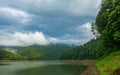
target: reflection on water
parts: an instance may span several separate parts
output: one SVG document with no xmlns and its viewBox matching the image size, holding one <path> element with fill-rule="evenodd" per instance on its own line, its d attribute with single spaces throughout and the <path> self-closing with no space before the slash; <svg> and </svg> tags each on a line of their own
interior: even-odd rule
<svg viewBox="0 0 120 75">
<path fill-rule="evenodd" d="M 0 63 L 3 64 L 10 64 L 8 65 L 0 66 L 0 75 L 80 75 L 80 74 L 86 67 L 87 66 L 78 65 L 71 63 L 73 64 L 69 63 L 57 62 L 8 62 L 10 63 L 6 62 L 4 63 Z"/>
</svg>

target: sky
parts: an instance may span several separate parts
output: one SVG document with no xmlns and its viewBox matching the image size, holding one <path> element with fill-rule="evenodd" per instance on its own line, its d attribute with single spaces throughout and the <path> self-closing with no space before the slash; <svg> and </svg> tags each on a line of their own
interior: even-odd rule
<svg viewBox="0 0 120 75">
<path fill-rule="evenodd" d="M 94 36 L 91 31 L 91 23 L 95 21 L 96 16 L 99 10 L 101 1 L 99 0 L 0 0 L 0 45 L 7 46 L 26 46 L 35 44 L 42 45 L 46 45 L 52 43 L 61 43 L 68 44 L 79 45 L 83 44 L 87 42 L 91 39 L 95 37 Z"/>
</svg>

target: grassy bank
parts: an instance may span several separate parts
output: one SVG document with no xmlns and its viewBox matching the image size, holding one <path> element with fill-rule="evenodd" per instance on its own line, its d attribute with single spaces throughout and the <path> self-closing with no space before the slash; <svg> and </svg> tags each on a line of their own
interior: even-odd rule
<svg viewBox="0 0 120 75">
<path fill-rule="evenodd" d="M 97 61 L 96 64 L 97 67 L 99 71 L 100 75 L 115 75 L 113 74 L 115 71 L 116 70 L 119 68 L 120 68 L 120 51 L 116 52 L 110 54 L 106 57 L 102 59 Z"/>
</svg>

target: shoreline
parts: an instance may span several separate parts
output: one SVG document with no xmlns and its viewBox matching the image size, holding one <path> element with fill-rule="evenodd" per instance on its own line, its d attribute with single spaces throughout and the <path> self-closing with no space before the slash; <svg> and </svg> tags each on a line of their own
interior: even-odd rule
<svg viewBox="0 0 120 75">
<path fill-rule="evenodd" d="M 81 63 L 83 65 L 91 65 L 96 62 L 94 61 L 96 60 L 0 60 L 0 62 L 43 62 L 47 61 L 56 62 L 65 62 L 68 63 L 66 62 L 77 63 Z"/>
</svg>

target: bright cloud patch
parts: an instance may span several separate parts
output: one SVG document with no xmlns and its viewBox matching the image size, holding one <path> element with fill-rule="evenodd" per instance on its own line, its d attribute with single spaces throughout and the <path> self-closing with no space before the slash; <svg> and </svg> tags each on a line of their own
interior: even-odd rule
<svg viewBox="0 0 120 75">
<path fill-rule="evenodd" d="M 93 34 L 93 32 L 91 30 L 91 23 L 88 22 L 84 24 L 77 27 L 76 30 L 77 32 L 81 33 L 84 38 L 80 40 L 84 40 L 83 43 L 84 43 L 95 37 Z"/>
<path fill-rule="evenodd" d="M 23 24 L 28 22 L 30 18 L 30 15 L 27 13 L 21 10 L 15 9 L 16 8 L 4 7 L 0 7 L 0 19 L 3 23 L 6 19 L 6 22 L 11 23 L 9 24 L 13 23 L 11 24 L 16 24 L 17 21 L 17 24 Z"/>
<path fill-rule="evenodd" d="M 92 38 L 90 33 L 90 37 L 87 36 L 86 38 L 73 38 L 76 36 L 72 37 L 74 36 L 72 35 L 67 36 L 69 35 L 66 36 L 66 35 L 62 37 L 58 38 L 52 37 L 45 35 L 41 32 L 39 32 L 35 31 L 37 32 L 32 33 L 34 32 L 23 33 L 19 32 L 16 32 L 12 34 L 6 35 L 6 34 L 1 36 L 0 39 L 0 45 L 7 46 L 27 46 L 36 44 L 39 45 L 47 45 L 51 43 L 58 43 L 73 44 L 78 45 L 83 44 L 88 41 Z M 89 29 L 89 24 L 87 24 L 85 25 L 82 26 Z M 85 31 L 84 34 L 87 34 Z M 80 28 L 81 30 L 81 27 Z"/>
<path fill-rule="evenodd" d="M 15 33 L 8 36 L 4 36 L 3 38 L 0 38 L 0 45 L 11 46 L 26 46 L 35 44 L 42 45 L 46 45 L 50 43 L 55 43 L 56 41 L 56 39 L 54 38 L 49 37 L 45 37 L 45 35 L 41 32 L 29 33 L 25 33 L 15 32 Z"/>
<path fill-rule="evenodd" d="M 84 24 L 77 27 L 76 29 L 78 32 L 82 32 L 84 35 L 89 36 L 91 35 L 91 37 L 93 33 L 91 31 L 91 23 L 88 22 Z"/>
<path fill-rule="evenodd" d="M 27 14 L 23 11 L 12 8 L 6 7 L 0 7 L 0 12 L 3 13 L 7 13 L 9 15 L 17 17 L 29 17 L 28 14 Z"/>
</svg>

